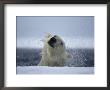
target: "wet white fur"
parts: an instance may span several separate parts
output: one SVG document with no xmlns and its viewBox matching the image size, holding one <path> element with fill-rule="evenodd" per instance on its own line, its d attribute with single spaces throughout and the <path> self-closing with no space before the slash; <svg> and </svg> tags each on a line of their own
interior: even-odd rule
<svg viewBox="0 0 110 90">
<path fill-rule="evenodd" d="M 52 37 L 52 35 L 50 34 L 48 34 L 43 41 L 44 42 L 44 46 L 42 50 L 42 54 L 41 52 L 42 57 L 40 62 L 39 65 L 42 66 L 64 66 L 65 62 L 65 60 L 66 60 L 68 56 L 66 51 L 65 44 L 62 39 L 58 36 L 54 37 L 57 39 L 57 43 L 56 41 L 55 46 L 54 48 L 49 45 L 48 42 Z M 61 41 L 63 44 L 64 45 L 61 45 Z"/>
</svg>

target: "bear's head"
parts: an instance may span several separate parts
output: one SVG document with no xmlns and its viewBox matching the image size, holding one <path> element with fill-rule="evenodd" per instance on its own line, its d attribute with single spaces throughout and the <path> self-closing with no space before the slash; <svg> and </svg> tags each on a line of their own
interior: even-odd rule
<svg viewBox="0 0 110 90">
<path fill-rule="evenodd" d="M 50 37 L 47 42 L 49 46 L 53 48 L 60 47 L 64 47 L 65 46 L 63 41 L 59 36 L 55 35 L 51 37 Z"/>
</svg>

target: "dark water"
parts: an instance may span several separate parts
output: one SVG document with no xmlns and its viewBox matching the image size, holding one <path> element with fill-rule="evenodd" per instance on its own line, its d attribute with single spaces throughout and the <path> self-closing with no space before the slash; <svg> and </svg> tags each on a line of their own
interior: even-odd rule
<svg viewBox="0 0 110 90">
<path fill-rule="evenodd" d="M 67 66 L 82 67 L 93 67 L 94 65 L 94 49 L 67 49 L 67 51 L 71 54 L 72 58 L 68 60 L 66 61 L 68 62 L 65 62 L 66 67 Z M 38 66 L 36 65 L 40 62 L 41 58 L 41 54 L 40 56 L 41 50 L 42 49 L 34 49 L 20 48 L 15 49 L 17 50 L 16 57 L 16 66 Z"/>
</svg>

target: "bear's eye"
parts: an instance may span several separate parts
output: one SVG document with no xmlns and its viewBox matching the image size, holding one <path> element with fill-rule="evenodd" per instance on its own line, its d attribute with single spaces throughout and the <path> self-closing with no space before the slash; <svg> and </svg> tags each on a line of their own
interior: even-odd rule
<svg viewBox="0 0 110 90">
<path fill-rule="evenodd" d="M 63 42 L 61 42 L 62 47 L 63 46 Z"/>
<path fill-rule="evenodd" d="M 54 37 L 57 37 L 55 34 Z"/>
</svg>

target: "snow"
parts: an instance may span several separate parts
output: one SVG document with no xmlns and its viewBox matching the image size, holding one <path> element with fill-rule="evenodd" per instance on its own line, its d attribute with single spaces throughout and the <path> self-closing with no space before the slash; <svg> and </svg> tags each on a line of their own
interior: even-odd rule
<svg viewBox="0 0 110 90">
<path fill-rule="evenodd" d="M 55 67 L 41 66 L 17 66 L 17 74 L 94 74 L 94 67 Z"/>
<path fill-rule="evenodd" d="M 77 38 L 73 38 L 63 37 L 62 38 L 66 45 L 66 47 L 71 48 L 93 48 L 94 46 L 94 39 L 92 38 L 79 38 L 81 37 Z M 42 43 L 43 38 L 18 38 L 17 41 L 17 47 L 21 48 L 19 47 L 24 48 L 22 47 L 27 48 L 25 47 L 30 48 L 42 48 L 43 46 L 43 41 Z"/>
</svg>

